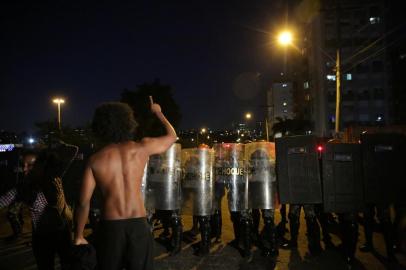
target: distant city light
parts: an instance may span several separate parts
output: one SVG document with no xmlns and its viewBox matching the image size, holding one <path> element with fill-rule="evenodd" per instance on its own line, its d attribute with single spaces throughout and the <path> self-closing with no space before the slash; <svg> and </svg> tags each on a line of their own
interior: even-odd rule
<svg viewBox="0 0 406 270">
<path fill-rule="evenodd" d="M 328 75 L 326 76 L 327 80 L 331 81 L 335 81 L 336 80 L 336 76 L 334 75 Z"/>
<path fill-rule="evenodd" d="M 287 106 L 287 102 L 283 102 L 283 106 Z"/>
<path fill-rule="evenodd" d="M 252 114 L 250 113 L 246 113 L 245 116 L 246 119 L 251 119 L 252 118 Z"/>
<path fill-rule="evenodd" d="M 369 18 L 370 24 L 376 24 L 380 22 L 380 17 L 371 17 Z"/>
<path fill-rule="evenodd" d="M 15 145 L 13 144 L 0 144 L 0 152 L 4 152 L 13 151 L 13 150 L 15 147 Z"/>
<path fill-rule="evenodd" d="M 28 137 L 28 142 L 29 144 L 33 144 L 35 141 L 35 139 L 31 137 L 29 139 Z"/>
</svg>

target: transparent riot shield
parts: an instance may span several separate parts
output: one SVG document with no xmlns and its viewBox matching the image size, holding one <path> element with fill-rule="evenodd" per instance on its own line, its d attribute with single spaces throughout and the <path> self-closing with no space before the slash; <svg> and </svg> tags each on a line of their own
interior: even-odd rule
<svg viewBox="0 0 406 270">
<path fill-rule="evenodd" d="M 253 142 L 245 145 L 245 149 L 246 169 L 248 181 L 248 198 L 249 208 L 256 209 L 274 209 L 275 205 L 276 186 L 275 165 L 275 147 L 274 143 L 268 142 Z"/>
<path fill-rule="evenodd" d="M 218 187 L 224 187 L 227 191 L 228 206 L 230 211 L 239 211 L 248 209 L 248 183 L 245 175 L 244 152 L 244 145 L 235 143 L 224 143 L 222 144 L 218 144 L 214 146 L 215 152 L 215 172 L 216 194 L 219 193 Z"/>
<path fill-rule="evenodd" d="M 182 213 L 189 215 L 204 216 L 213 214 L 214 209 L 213 205 L 214 185 L 213 171 L 214 153 L 213 149 L 205 148 L 206 149 L 191 148 L 191 149 L 182 149 L 182 165 L 183 169 L 182 184 Z"/>
<path fill-rule="evenodd" d="M 165 210 L 175 210 L 180 209 L 181 203 L 181 188 L 180 184 L 181 170 L 181 144 L 173 144 L 165 153 L 157 155 L 150 156 L 147 172 L 146 183 L 146 209 Z"/>
</svg>

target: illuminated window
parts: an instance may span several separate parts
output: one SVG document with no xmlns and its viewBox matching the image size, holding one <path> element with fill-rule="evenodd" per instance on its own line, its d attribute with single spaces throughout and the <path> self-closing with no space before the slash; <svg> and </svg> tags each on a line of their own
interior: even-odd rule
<svg viewBox="0 0 406 270">
<path fill-rule="evenodd" d="M 346 80 L 352 80 L 352 74 L 348 73 L 347 75 L 346 73 Z"/>
<path fill-rule="evenodd" d="M 305 100 L 308 101 L 310 101 L 310 94 L 306 94 L 305 96 Z"/>
<path fill-rule="evenodd" d="M 327 80 L 331 81 L 335 81 L 336 80 L 336 76 L 334 75 L 328 75 L 326 76 Z"/>
<path fill-rule="evenodd" d="M 284 109 L 283 112 L 286 113 L 288 112 L 287 109 Z"/>
<path fill-rule="evenodd" d="M 283 82 L 282 87 L 287 87 L 287 85 L 288 84 L 284 83 Z"/>
<path fill-rule="evenodd" d="M 309 82 L 304 82 L 304 89 L 308 89 L 309 87 Z"/>
<path fill-rule="evenodd" d="M 369 18 L 370 24 L 378 24 L 380 21 L 380 17 L 371 17 Z"/>
</svg>

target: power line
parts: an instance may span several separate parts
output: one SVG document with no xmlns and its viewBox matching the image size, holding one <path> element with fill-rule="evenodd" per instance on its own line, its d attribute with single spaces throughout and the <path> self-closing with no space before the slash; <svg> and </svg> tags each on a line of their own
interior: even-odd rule
<svg viewBox="0 0 406 270">
<path fill-rule="evenodd" d="M 372 54 L 359 61 L 354 64 L 349 68 L 342 72 L 345 73 L 352 69 L 358 65 L 368 60 L 373 57 L 375 57 L 381 55 L 384 51 L 398 42 L 403 38 L 401 37 L 399 38 L 387 45 L 378 50 Z"/>
<path fill-rule="evenodd" d="M 355 53 L 351 56 L 343 61 L 343 65 L 344 64 L 348 62 L 352 59 L 361 54 L 365 52 L 387 36 L 398 30 L 400 28 L 406 24 L 406 22 L 399 25 L 388 32 L 384 34 L 380 37 L 367 46 L 363 48 L 357 52 Z"/>
</svg>

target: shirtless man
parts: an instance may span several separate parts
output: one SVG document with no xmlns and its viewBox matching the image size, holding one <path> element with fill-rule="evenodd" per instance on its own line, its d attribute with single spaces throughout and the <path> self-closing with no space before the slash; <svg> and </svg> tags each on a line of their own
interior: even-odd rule
<svg viewBox="0 0 406 270">
<path fill-rule="evenodd" d="M 92 156 L 85 170 L 80 195 L 79 204 L 76 211 L 74 245 L 87 244 L 83 232 L 88 216 L 91 196 L 97 184 L 102 195 L 102 214 L 96 237 L 96 246 L 98 265 L 99 269 L 107 269 L 111 270 L 124 268 L 129 269 L 153 269 L 153 240 L 149 226 L 146 219 L 146 212 L 141 192 L 141 183 L 145 166 L 150 155 L 163 153 L 176 141 L 177 137 L 175 130 L 163 114 L 159 105 L 152 102 L 151 97 L 151 110 L 163 124 L 166 130 L 166 135 L 153 138 L 144 138 L 139 142 L 131 141 L 136 125 L 131 108 L 123 103 L 114 102 L 102 104 L 96 109 L 92 124 L 93 131 L 107 145 Z"/>
</svg>

